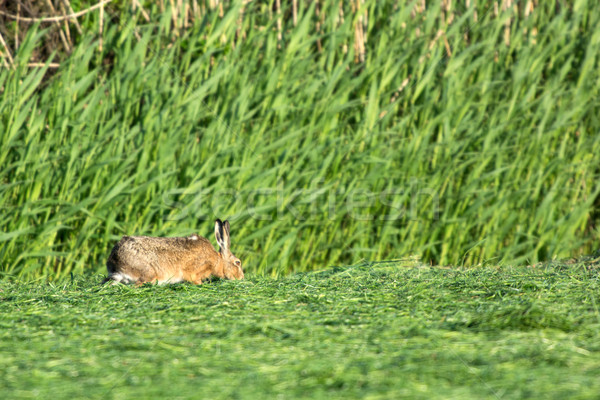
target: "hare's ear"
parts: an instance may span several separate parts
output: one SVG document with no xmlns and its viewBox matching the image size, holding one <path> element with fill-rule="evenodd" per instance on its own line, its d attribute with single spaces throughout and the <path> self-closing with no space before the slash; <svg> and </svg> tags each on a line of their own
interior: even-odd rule
<svg viewBox="0 0 600 400">
<path fill-rule="evenodd" d="M 215 237 L 217 242 L 219 246 L 222 251 L 228 251 L 229 249 L 228 242 L 227 237 L 228 239 L 228 234 L 226 233 L 225 228 L 223 222 L 219 219 L 218 218 L 215 222 Z"/>
<path fill-rule="evenodd" d="M 224 238 L 227 245 L 227 248 L 230 248 L 230 225 L 227 219 L 224 223 L 224 231 L 225 233 Z"/>
</svg>

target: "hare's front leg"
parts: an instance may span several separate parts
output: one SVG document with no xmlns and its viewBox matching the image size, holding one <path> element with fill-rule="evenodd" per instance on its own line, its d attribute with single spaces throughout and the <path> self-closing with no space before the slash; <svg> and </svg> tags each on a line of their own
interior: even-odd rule
<svg viewBox="0 0 600 400">
<path fill-rule="evenodd" d="M 183 272 L 183 276 L 184 280 L 191 282 L 197 285 L 202 284 L 204 280 L 208 279 L 211 274 L 211 264 L 203 260 L 200 264 L 191 265 L 186 267 Z"/>
</svg>

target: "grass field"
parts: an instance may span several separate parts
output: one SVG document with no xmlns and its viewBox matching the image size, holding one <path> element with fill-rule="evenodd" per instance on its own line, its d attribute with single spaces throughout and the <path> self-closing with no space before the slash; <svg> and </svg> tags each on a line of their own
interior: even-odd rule
<svg viewBox="0 0 600 400">
<path fill-rule="evenodd" d="M 299 273 L 276 279 L 252 277 L 244 281 L 217 281 L 200 286 L 182 284 L 159 287 L 98 287 L 101 278 L 76 277 L 63 284 L 0 282 L 0 388 L 3 398 L 164 398 L 390 398 L 595 399 L 600 391 L 600 329 L 598 261 L 591 262 L 512 268 L 443 269 L 420 266 L 414 262 L 368 263 L 308 273 Z"/>
<path fill-rule="evenodd" d="M 196 232 L 209 236 L 215 217 L 232 219 L 233 248 L 251 274 L 276 276 L 352 263 L 362 259 L 379 260 L 416 256 L 433 265 L 513 265 L 588 254 L 598 248 L 600 151 L 600 29 L 600 9 L 592 1 L 516 2 L 509 9 L 493 1 L 449 2 L 427 1 L 425 7 L 389 1 L 342 2 L 300 2 L 295 21 L 287 1 L 279 12 L 261 2 L 250 2 L 242 12 L 242 1 L 227 2 L 223 11 L 207 8 L 184 29 L 167 1 L 163 12 L 156 1 L 141 1 L 150 17 L 148 22 L 126 2 L 107 5 L 100 49 L 98 10 L 81 17 L 82 35 L 71 25 L 73 52 L 65 55 L 55 30 L 60 67 L 47 76 L 45 69 L 26 67 L 55 25 L 30 26 L 14 54 L 13 67 L 0 69 L 0 274 L 7 279 L 61 278 L 75 274 L 102 272 L 109 249 L 123 234 L 174 236 Z M 15 35 L 14 20 L 1 27 L 9 44 Z M 71 1 L 80 10 L 93 2 Z"/>
</svg>

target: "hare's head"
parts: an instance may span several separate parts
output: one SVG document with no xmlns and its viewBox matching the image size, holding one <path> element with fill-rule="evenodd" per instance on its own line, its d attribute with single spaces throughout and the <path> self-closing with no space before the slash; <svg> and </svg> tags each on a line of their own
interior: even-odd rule
<svg viewBox="0 0 600 400">
<path fill-rule="evenodd" d="M 227 220 L 224 223 L 218 218 L 215 223 L 215 237 L 220 249 L 220 254 L 225 263 L 223 272 L 226 279 L 243 279 L 244 275 L 241 262 L 230 250 L 230 226 Z"/>
</svg>

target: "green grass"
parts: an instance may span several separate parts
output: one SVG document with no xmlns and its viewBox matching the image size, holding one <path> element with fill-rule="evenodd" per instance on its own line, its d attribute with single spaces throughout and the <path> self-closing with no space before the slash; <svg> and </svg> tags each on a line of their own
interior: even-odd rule
<svg viewBox="0 0 600 400">
<path fill-rule="evenodd" d="M 238 22 L 240 5 L 227 7 L 223 18 L 210 9 L 193 27 L 174 36 L 169 12 L 161 14 L 155 5 L 146 4 L 154 19 L 148 25 L 124 7 L 105 28 L 103 52 L 98 51 L 96 11 L 80 21 L 87 29 L 54 75 L 44 78 L 44 71 L 24 67 L 42 36 L 33 28 L 15 55 L 16 70 L 0 69 L 0 274 L 14 278 L 63 278 L 71 273 L 102 272 L 110 246 L 124 234 L 175 236 L 196 232 L 209 237 L 215 217 L 232 219 L 233 248 L 251 273 L 276 276 L 364 259 L 390 259 L 416 255 L 436 265 L 519 264 L 589 253 L 598 247 L 600 122 L 599 10 L 592 1 L 578 1 L 572 8 L 543 2 L 527 17 L 514 9 L 494 15 L 492 1 L 475 1 L 478 15 L 455 4 L 453 23 L 444 23 L 439 2 L 428 2 L 427 12 L 411 16 L 412 7 L 394 7 L 392 2 L 366 1 L 366 62 L 355 64 L 353 46 L 358 15 L 347 8 L 343 24 L 338 18 L 340 1 L 321 1 L 322 31 L 316 31 L 315 9 L 301 6 L 295 27 L 286 8 L 281 42 L 278 47 L 276 19 L 269 7 L 256 5 Z M 504 43 L 508 20 L 510 44 Z M 453 52 L 448 57 L 444 36 Z"/>
<path fill-rule="evenodd" d="M 77 276 L 60 284 L 0 282 L 0 390 L 5 398 L 217 398 L 470 398 L 509 399 L 532 398 L 596 398 L 600 390 L 600 329 L 598 260 L 594 263 L 553 264 L 513 268 L 444 269 L 420 266 L 412 262 L 367 263 L 317 272 L 293 274 L 279 279 L 254 277 L 244 281 L 217 281 L 199 286 L 187 285 L 98 288 L 101 277 L 87 278 Z"/>
</svg>

